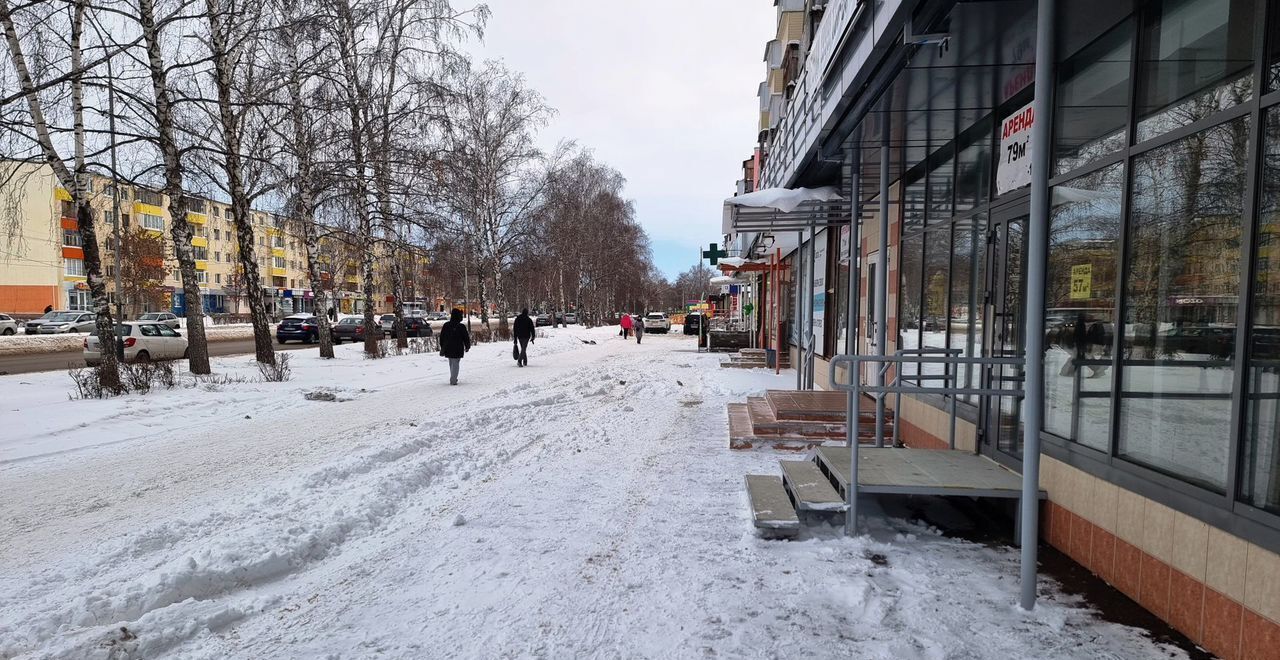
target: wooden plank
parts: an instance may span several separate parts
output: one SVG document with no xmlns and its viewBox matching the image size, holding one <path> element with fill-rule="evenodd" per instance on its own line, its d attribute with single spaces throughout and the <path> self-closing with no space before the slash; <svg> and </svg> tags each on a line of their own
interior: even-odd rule
<svg viewBox="0 0 1280 660">
<path fill-rule="evenodd" d="M 842 511 L 845 503 L 827 478 L 813 461 L 780 461 L 784 483 L 794 498 L 797 509 L 801 511 L 816 511 L 827 512 Z"/>
<path fill-rule="evenodd" d="M 752 517 L 755 527 L 772 536 L 794 536 L 798 534 L 800 527 L 799 519 L 785 489 L 781 477 L 769 475 L 746 475 L 746 486 L 752 510 Z"/>
</svg>

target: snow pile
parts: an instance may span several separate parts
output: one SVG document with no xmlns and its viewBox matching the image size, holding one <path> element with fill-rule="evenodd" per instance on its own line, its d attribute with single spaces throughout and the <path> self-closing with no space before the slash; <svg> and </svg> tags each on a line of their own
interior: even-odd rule
<svg viewBox="0 0 1280 660">
<path fill-rule="evenodd" d="M 696 352 L 692 338 L 654 335 L 638 346 L 607 328 L 546 330 L 530 351 L 530 368 L 517 370 L 504 343 L 477 346 L 463 362 L 461 387 L 448 387 L 446 362 L 435 356 L 402 356 L 367 362 L 352 345 L 328 363 L 308 352 L 294 354 L 294 381 L 163 392 L 111 402 L 67 402 L 63 385 L 30 377 L 0 377 L 1 415 L 24 423 L 29 441 L 0 440 L 0 450 L 22 455 L 0 463 L 0 539 L 0 657 L 83 658 L 146 657 L 704 657 L 1168 657 L 1172 654 L 1131 629 L 1104 623 L 1046 581 L 1044 604 L 1032 614 L 1017 610 L 1017 552 L 947 538 L 898 510 L 879 515 L 868 505 L 870 536 L 850 539 L 827 529 L 793 543 L 759 540 L 752 531 L 741 480 L 747 472 L 777 473 L 776 456 L 728 451 L 724 404 L 794 380 L 764 372 L 718 369 L 718 356 Z M 351 398 L 344 402 L 307 402 L 300 394 L 325 388 Z M 253 370 L 251 360 L 215 360 L 225 376 Z M 70 431 L 79 423 L 98 429 L 80 436 Z M 56 416 L 62 421 L 37 423 L 26 418 Z"/>
<path fill-rule="evenodd" d="M 53 353 L 82 350 L 84 341 L 89 333 L 71 333 L 52 335 L 31 335 L 19 334 L 0 337 L 0 356 L 43 353 Z M 224 341 L 245 339 L 253 337 L 252 325 L 248 324 L 206 325 L 206 336 L 209 341 Z"/>
</svg>

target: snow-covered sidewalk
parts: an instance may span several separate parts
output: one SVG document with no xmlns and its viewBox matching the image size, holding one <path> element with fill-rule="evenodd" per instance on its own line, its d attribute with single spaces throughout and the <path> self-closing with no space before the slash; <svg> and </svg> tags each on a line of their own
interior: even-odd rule
<svg viewBox="0 0 1280 660">
<path fill-rule="evenodd" d="M 108 401 L 67 401 L 65 373 L 0 377 L 0 540 L 0 658 L 213 658 L 778 657 L 937 658 L 1168 657 L 1179 653 L 1152 643 L 1139 631 L 1103 622 L 1046 583 L 1043 605 L 1030 615 L 1016 609 L 1016 552 L 945 538 L 923 525 L 889 518 L 870 520 L 872 537 L 846 540 L 834 530 L 795 542 L 764 541 L 753 535 L 741 484 L 746 472 L 776 472 L 777 455 L 728 451 L 724 404 L 793 380 L 763 372 L 718 369 L 719 356 L 697 354 L 691 338 L 647 335 L 643 346 L 615 337 L 616 329 L 549 329 L 531 349 L 529 369 L 516 369 L 507 344 L 478 345 L 463 362 L 462 385 L 449 388 L 444 361 L 433 355 L 366 361 L 349 345 L 331 362 L 298 355 L 292 381 L 174 390 Z M 247 357 L 215 361 L 224 374 L 256 373 Z M 345 401 L 307 401 L 302 396 L 323 386 Z"/>
</svg>

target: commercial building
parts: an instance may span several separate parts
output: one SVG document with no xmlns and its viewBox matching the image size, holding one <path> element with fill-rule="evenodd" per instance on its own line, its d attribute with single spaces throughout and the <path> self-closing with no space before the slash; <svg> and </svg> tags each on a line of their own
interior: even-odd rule
<svg viewBox="0 0 1280 660">
<path fill-rule="evenodd" d="M 10 162 L 3 194 L 6 233 L 0 267 L 0 311 L 22 315 L 40 314 L 46 306 L 74 310 L 91 308 L 83 261 L 83 244 L 69 193 L 59 186 L 49 166 Z M 188 196 L 188 218 L 194 233 L 192 240 L 201 291 L 200 307 L 208 314 L 247 314 L 246 287 L 239 262 L 239 247 L 230 206 L 206 197 Z M 277 317 L 298 312 L 312 312 L 312 293 L 304 245 L 296 229 L 282 216 L 256 209 L 252 214 L 260 281 L 270 314 Z M 139 227 L 160 243 L 166 272 L 156 294 L 125 301 L 127 310 L 140 312 L 168 310 L 184 315 L 186 306 L 170 232 L 171 217 L 165 195 L 143 187 L 120 185 L 120 224 L 124 233 Z M 326 229 L 320 243 L 322 276 L 342 313 L 362 313 L 364 304 L 359 285 L 359 262 L 355 238 L 342 230 Z M 115 202 L 110 178 L 92 175 L 89 186 L 99 221 L 98 236 L 109 295 L 115 300 L 114 263 L 116 244 L 111 231 Z M 393 301 L 388 284 L 389 250 L 385 242 L 377 243 L 376 312 L 390 311 Z M 420 251 L 408 247 L 400 252 L 407 272 L 419 291 L 426 291 L 423 281 L 427 259 Z"/>
<path fill-rule="evenodd" d="M 952 0 L 778 1 L 778 37 L 768 45 L 758 153 L 743 181 L 758 176 L 761 188 L 835 187 L 842 196 L 802 225 L 726 219 L 726 243 L 747 257 L 781 256 L 783 277 L 760 276 L 761 309 L 778 308 L 780 323 L 756 318 L 761 344 L 789 346 L 801 387 L 827 387 L 833 356 L 927 349 L 971 357 L 1023 357 L 1030 342 L 1043 366 L 1042 397 L 905 396 L 896 416 L 907 445 L 948 448 L 950 405 L 957 408 L 956 445 L 1020 470 L 1026 418 L 1039 419 L 1041 485 L 1050 494 L 1039 527 L 1046 540 L 1199 643 L 1223 657 L 1273 657 L 1280 648 L 1280 243 L 1280 4 L 1263 0 L 1096 0 L 959 2 Z M 1004 365 L 963 365 L 958 380 L 971 386 L 1022 390 L 1023 368 Z M 1037 53 L 1048 53 L 1050 89 L 1036 91 Z M 1027 295 L 1045 302 L 1032 312 L 1044 332 L 1028 338 Z M 1035 157 L 1048 162 L 1044 179 L 1032 177 Z M 1028 245 L 1031 228 L 1047 229 L 1040 245 Z M 919 375 L 910 364 L 888 379 Z M 1030 140 L 1039 129 L 1048 142 Z"/>
</svg>

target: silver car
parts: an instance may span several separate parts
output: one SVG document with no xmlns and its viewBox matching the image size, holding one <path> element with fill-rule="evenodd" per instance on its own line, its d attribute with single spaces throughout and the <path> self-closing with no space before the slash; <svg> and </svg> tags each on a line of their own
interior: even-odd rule
<svg viewBox="0 0 1280 660">
<path fill-rule="evenodd" d="M 180 328 L 180 321 L 178 317 L 171 312 L 153 312 L 144 314 L 138 318 L 139 321 L 149 321 L 162 323 L 174 329 Z"/>
<path fill-rule="evenodd" d="M 10 316 L 5 314 L 0 314 L 0 335 L 4 335 L 7 336 L 16 334 L 18 326 L 17 321 Z"/>
<path fill-rule="evenodd" d="M 85 333 L 90 332 L 94 329 L 96 322 L 96 314 L 89 312 L 58 312 L 48 319 L 43 321 L 39 328 L 39 334 L 54 334 Z"/>
</svg>

